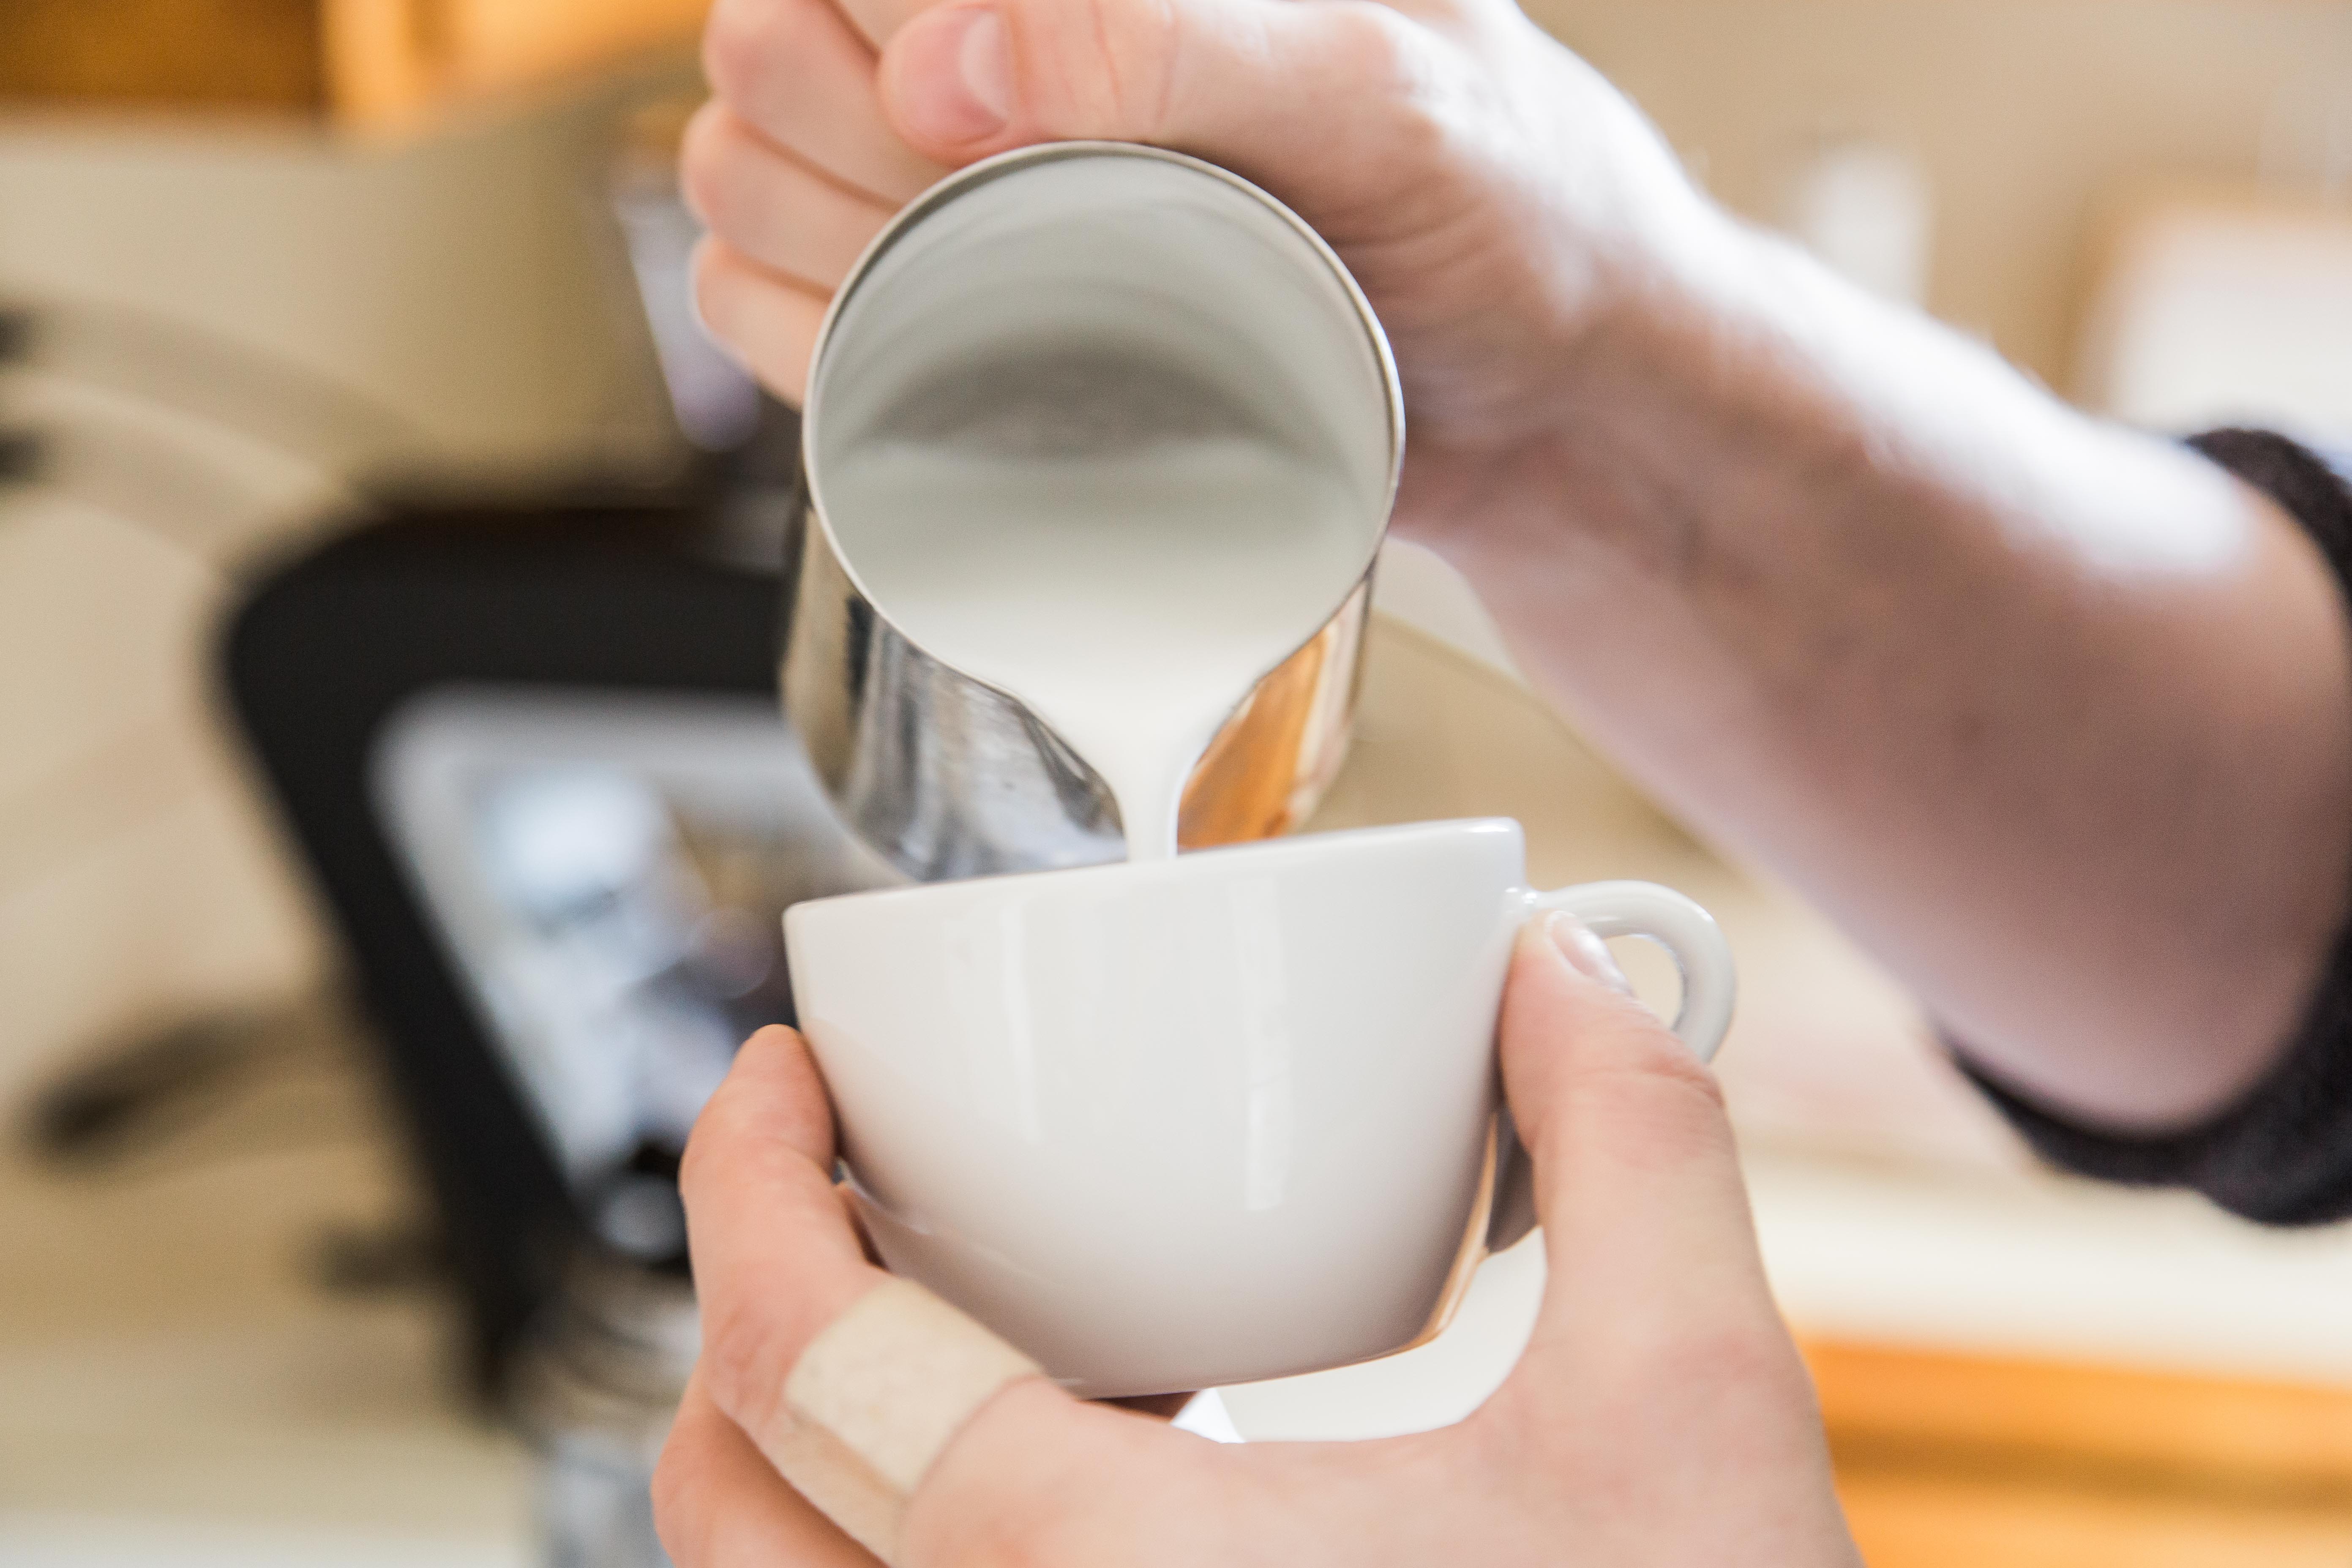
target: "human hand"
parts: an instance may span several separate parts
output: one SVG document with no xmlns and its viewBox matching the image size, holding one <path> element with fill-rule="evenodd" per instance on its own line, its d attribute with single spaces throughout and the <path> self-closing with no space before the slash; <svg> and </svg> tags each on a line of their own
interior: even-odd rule
<svg viewBox="0 0 2352 1568">
<path fill-rule="evenodd" d="M 777 393 L 796 404 L 804 393 L 814 337 L 827 300 L 864 245 L 903 202 L 950 168 L 1023 144 L 1087 137 L 1148 142 L 1193 153 L 1250 178 L 1295 208 L 1337 248 L 1366 291 L 1392 339 L 1412 433 L 1396 522 L 1419 532 L 1507 502 L 1515 454 L 1539 447 L 1596 390 L 1576 369 L 1612 317 L 1656 300 L 1674 268 L 1710 253 L 1727 231 L 1641 116 L 1615 90 L 1502 0 L 718 0 L 706 43 L 707 69 L 718 96 L 690 128 L 683 160 L 686 193 L 713 230 L 696 269 L 703 320 Z"/>
<path fill-rule="evenodd" d="M 1614 977 L 1597 938 L 1559 917 L 1522 935 L 1503 1009 L 1502 1057 L 1508 1098 L 1532 1158 L 1550 1280 L 1524 1357 L 1499 1390 L 1464 1423 L 1433 1433 L 1372 1442 L 1218 1446 L 1130 1412 L 1076 1401 L 1039 1377 L 1013 1382 L 980 1405 L 922 1476 L 905 1513 L 898 1560 L 909 1564 L 1282 1564 L 1286 1568 L 1472 1562 L 1487 1568 L 1573 1561 L 1586 1568 L 1735 1562 L 1781 1568 L 1847 1568 L 1858 1563 L 1832 1491 L 1826 1448 L 1809 1381 L 1764 1282 L 1727 1122 L 1712 1077 L 1643 1007 L 1595 973 Z M 864 1565 L 875 1561 L 790 1487 L 771 1462 L 790 1436 L 781 1395 L 804 1346 L 887 1276 L 868 1261 L 832 1179 L 834 1125 L 820 1078 L 797 1036 L 778 1027 L 756 1035 L 695 1129 L 683 1173 L 706 1347 L 655 1480 L 662 1538 L 680 1568 L 740 1563 Z"/>
</svg>

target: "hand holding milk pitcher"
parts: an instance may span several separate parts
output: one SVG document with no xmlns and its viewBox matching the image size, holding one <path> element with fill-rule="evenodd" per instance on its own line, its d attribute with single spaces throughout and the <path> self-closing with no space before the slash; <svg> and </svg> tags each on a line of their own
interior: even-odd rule
<svg viewBox="0 0 2352 1568">
<path fill-rule="evenodd" d="M 1075 1392 L 1098 1397 L 1164 1393 L 1303 1372 L 1390 1353 L 1437 1332 L 1484 1252 L 1526 1228 L 1513 1134 L 1497 1112 L 1493 1031 L 1515 931 L 1538 911 L 1565 909 L 1604 935 L 1645 935 L 1669 948 L 1685 975 L 1679 1033 L 1704 1059 L 1729 1023 L 1731 960 L 1706 914 L 1668 889 L 1628 882 L 1533 893 L 1515 823 L 1439 824 L 1175 853 L 1280 831 L 1306 815 L 1344 749 L 1371 569 L 1402 456 L 1402 409 L 1386 340 L 1354 281 L 1311 229 L 1260 190 L 1202 162 L 1136 146 L 1078 142 L 982 162 L 919 197 L 875 240 L 838 292 L 816 348 L 804 416 L 806 500 L 782 677 L 786 708 L 850 826 L 909 878 L 980 878 L 812 901 L 789 911 L 787 942 L 803 1027 L 835 1098 L 855 1203 L 883 1262 L 971 1314 Z"/>
</svg>

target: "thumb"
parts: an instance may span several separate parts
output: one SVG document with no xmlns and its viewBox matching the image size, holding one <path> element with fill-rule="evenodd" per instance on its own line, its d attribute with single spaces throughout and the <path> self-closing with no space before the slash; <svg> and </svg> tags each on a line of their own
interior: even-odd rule
<svg viewBox="0 0 2352 1568">
<path fill-rule="evenodd" d="M 1417 126 L 1427 142 L 1426 121 L 1417 106 L 1440 50 L 1434 33 L 1386 6 L 1244 0 L 951 0 L 910 17 L 890 39 L 880 64 L 884 110 L 907 142 L 926 155 L 955 165 L 1016 146 L 1057 140 L 1102 139 L 1150 143 L 1192 153 L 1273 187 L 1306 215 L 1385 191 L 1393 197 L 1399 171 Z"/>
<path fill-rule="evenodd" d="M 1618 1360 L 1643 1347 L 1720 1338 L 1716 1330 L 1755 1327 L 1785 1341 L 1764 1277 L 1730 1127 L 1714 1075 L 1626 987 L 1605 947 L 1591 931 L 1566 914 L 1554 914 L 1527 926 L 1515 954 L 1501 1017 L 1501 1058 L 1509 1105 L 1534 1166 L 1536 1205 L 1545 1236 L 1549 1284 L 1528 1358 L 1598 1355 Z"/>
</svg>

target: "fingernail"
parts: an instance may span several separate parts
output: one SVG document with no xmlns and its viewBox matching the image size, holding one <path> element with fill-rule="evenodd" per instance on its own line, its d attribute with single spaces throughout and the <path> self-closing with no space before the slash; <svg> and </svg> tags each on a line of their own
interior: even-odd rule
<svg viewBox="0 0 2352 1568">
<path fill-rule="evenodd" d="M 1565 911 L 1554 911 L 1546 918 L 1545 932 L 1571 966 L 1588 977 L 1628 996 L 1633 994 L 1633 989 L 1602 939 L 1590 928 Z"/>
<path fill-rule="evenodd" d="M 957 145 L 978 142 L 1001 132 L 1012 118 L 1014 98 L 1013 62 L 1007 29 L 998 12 L 984 5 L 940 12 L 918 24 L 924 31 L 906 42 L 907 64 L 901 79 L 910 89 L 902 108 L 910 132 L 941 143 Z"/>
</svg>

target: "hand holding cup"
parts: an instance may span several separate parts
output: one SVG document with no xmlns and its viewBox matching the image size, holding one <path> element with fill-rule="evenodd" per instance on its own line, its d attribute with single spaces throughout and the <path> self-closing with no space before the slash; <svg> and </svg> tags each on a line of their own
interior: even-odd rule
<svg viewBox="0 0 2352 1568">
<path fill-rule="evenodd" d="M 1612 980 L 1595 938 L 1570 919 L 1531 921 L 1517 942 L 1500 1025 L 1503 1079 L 1531 1161 L 1550 1279 L 1528 1349 L 1501 1389 L 1459 1426 L 1375 1443 L 1217 1446 L 1118 1407 L 1078 1401 L 1039 1376 L 1012 1378 L 962 1416 L 896 1502 L 887 1560 L 905 1564 L 1264 1564 L 1311 1568 L 1453 1562 L 1601 1564 L 1752 1561 L 1804 1568 L 1850 1568 L 1858 1562 L 1837 1508 L 1811 1388 L 1766 1286 L 1719 1092 L 1694 1054 Z M 755 1036 L 695 1132 L 684 1178 L 707 1332 L 704 1363 L 677 1420 L 656 1484 L 664 1540 L 681 1568 L 752 1562 L 853 1567 L 877 1559 L 785 1481 L 775 1458 L 797 1451 L 783 1394 L 813 1342 L 890 1277 L 869 1260 L 833 1174 L 834 1120 L 813 1057 L 790 1030 Z"/>
</svg>

